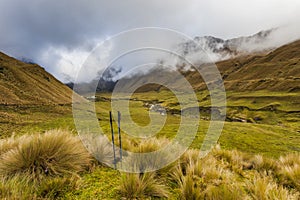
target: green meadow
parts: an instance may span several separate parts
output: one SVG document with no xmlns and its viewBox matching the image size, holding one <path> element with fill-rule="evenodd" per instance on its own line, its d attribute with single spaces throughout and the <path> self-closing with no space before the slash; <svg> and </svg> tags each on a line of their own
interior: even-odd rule
<svg viewBox="0 0 300 200">
<path fill-rule="evenodd" d="M 74 124 L 71 105 L 51 106 L 2 106 L 0 128 L 1 133 L 0 152 L 0 176 L 0 197 L 6 199 L 22 198 L 27 199 L 164 199 L 219 199 L 223 197 L 229 199 L 238 199 L 242 197 L 248 199 L 299 199 L 300 160 L 298 154 L 300 150 L 300 129 L 299 124 L 300 106 L 299 93 L 257 91 L 255 92 L 227 92 L 227 115 L 222 133 L 212 151 L 205 158 L 197 159 L 201 146 L 207 132 L 210 121 L 210 113 L 200 111 L 199 126 L 195 137 L 188 151 L 177 161 L 158 171 L 140 174 L 129 174 L 120 172 L 99 163 L 85 151 L 83 146 L 76 135 L 76 128 Z M 159 104 L 165 107 L 168 115 L 162 116 L 157 113 L 152 113 L 159 119 L 165 117 L 166 121 L 163 127 L 158 131 L 153 140 L 143 139 L 136 139 L 122 131 L 124 149 L 135 152 L 146 152 L 155 150 L 164 146 L 164 141 L 171 141 L 176 135 L 181 122 L 180 105 L 176 97 L 169 91 L 164 90 L 159 92 L 136 93 L 129 97 L 130 116 L 134 124 L 140 126 L 132 129 L 133 134 L 143 136 L 143 128 L 150 124 L 149 109 L 149 104 Z M 96 95 L 95 107 L 99 124 L 106 135 L 110 138 L 109 112 L 111 108 L 111 93 L 100 93 Z M 58 156 L 62 154 L 69 155 L 68 151 L 62 147 L 70 145 L 77 146 L 74 156 L 82 156 L 82 162 L 67 161 Z M 197 95 L 199 106 L 204 110 L 209 110 L 210 106 L 209 93 L 198 91 Z M 13 170 L 7 163 L 14 165 L 15 158 L 27 156 L 39 158 L 44 157 L 38 163 L 22 160 Z M 103 147 L 102 155 L 111 156 L 112 152 L 111 147 Z M 37 141 L 49 144 L 49 149 L 35 147 Z M 47 151 L 54 151 L 56 162 L 49 161 Z M 56 134 L 66 134 L 58 142 Z M 121 126 L 131 126 L 127 122 L 121 121 Z M 49 172 L 45 173 L 44 165 L 49 165 Z M 61 151 L 55 153 L 56 149 L 51 148 L 51 143 Z M 114 121 L 114 129 L 117 130 L 117 125 Z M 122 101 L 122 99 L 114 99 L 113 101 Z M 189 107 L 188 102 L 184 106 Z"/>
</svg>

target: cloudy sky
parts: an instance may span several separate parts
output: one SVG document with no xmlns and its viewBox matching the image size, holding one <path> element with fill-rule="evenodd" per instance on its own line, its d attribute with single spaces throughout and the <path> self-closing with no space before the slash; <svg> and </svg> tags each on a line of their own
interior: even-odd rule
<svg viewBox="0 0 300 200">
<path fill-rule="evenodd" d="M 143 0 L 112 0 L 108 1 L 100 0 L 7 0 L 0 0 L 0 51 L 15 57 L 31 59 L 44 67 L 62 81 L 68 81 L 68 76 L 73 77 L 76 72 L 91 50 L 100 42 L 122 31 L 140 27 L 160 27 L 172 29 L 179 31 L 191 37 L 209 35 L 226 39 L 241 36 L 254 34 L 259 31 L 281 26 L 287 26 L 300 23 L 300 0 L 294 0 L 183 0 L 153 0 L 149 1 Z"/>
</svg>

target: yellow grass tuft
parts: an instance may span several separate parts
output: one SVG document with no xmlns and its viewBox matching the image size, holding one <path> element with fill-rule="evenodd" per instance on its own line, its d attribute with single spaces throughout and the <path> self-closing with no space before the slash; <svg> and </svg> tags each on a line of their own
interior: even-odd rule
<svg viewBox="0 0 300 200">
<path fill-rule="evenodd" d="M 78 137 L 75 136 L 66 131 L 58 130 L 52 130 L 54 131 L 49 131 L 43 134 L 26 135 L 16 139 L 17 145 L 13 143 L 10 149 L 0 155 L 0 176 L 9 177 L 22 174 L 28 176 L 33 180 L 39 180 L 45 176 L 60 176 L 68 174 L 75 174 L 85 169 L 90 163 L 91 159 L 89 154 L 82 144 Z"/>
</svg>

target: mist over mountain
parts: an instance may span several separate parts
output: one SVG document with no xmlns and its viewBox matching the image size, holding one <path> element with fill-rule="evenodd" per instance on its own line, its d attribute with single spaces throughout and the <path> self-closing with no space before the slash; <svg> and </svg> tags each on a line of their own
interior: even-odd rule
<svg viewBox="0 0 300 200">
<path fill-rule="evenodd" d="M 234 59 L 241 57 L 251 57 L 256 55 L 260 56 L 264 56 L 275 50 L 280 45 L 285 44 L 285 41 L 293 40 L 293 37 L 286 39 L 277 40 L 278 36 L 283 33 L 282 29 L 277 28 L 258 32 L 253 35 L 224 40 L 225 39 L 217 38 L 212 36 L 196 37 L 191 41 L 182 42 L 177 44 L 176 47 L 184 55 L 186 60 L 196 64 L 197 66 Z M 118 80 L 119 78 L 128 80 L 132 78 L 136 81 L 136 76 L 140 80 L 149 73 L 157 72 L 161 71 L 161 74 L 168 73 L 172 73 L 165 66 L 175 69 L 188 65 L 185 61 L 164 57 L 159 59 L 153 69 L 143 73 L 135 71 L 134 72 L 123 77 L 122 76 L 124 69 L 111 67 L 107 68 L 105 72 L 92 81 L 93 85 L 97 85 L 97 92 L 106 91 L 112 91 Z M 91 88 L 87 82 L 77 87 L 90 92 Z M 71 82 L 66 84 L 71 88 L 73 87 L 73 83 Z M 184 70 L 190 70 L 188 67 Z"/>
<path fill-rule="evenodd" d="M 181 44 L 179 46 L 187 59 L 198 64 L 202 63 L 215 62 L 232 58 L 243 55 L 258 53 L 266 53 L 278 47 L 276 43 L 272 44 L 273 37 L 276 33 L 277 29 L 272 29 L 268 30 L 262 31 L 250 36 L 246 36 L 225 40 L 220 38 L 212 37 L 214 36 L 195 37 L 193 41 L 189 41 Z M 210 56 L 205 59 L 205 55 L 202 56 L 201 54 L 206 54 Z"/>
<path fill-rule="evenodd" d="M 276 49 L 266 54 L 244 55 L 223 61 L 215 62 L 221 74 L 226 90 L 231 91 L 256 91 L 260 90 L 279 91 L 292 92 L 299 91 L 300 79 L 300 40 L 299 40 Z M 185 81 L 187 80 L 195 90 L 206 90 L 209 83 L 204 82 L 202 75 L 196 70 L 191 69 L 185 70 L 178 68 L 180 74 L 173 71 L 154 69 L 149 74 L 138 74 L 129 78 L 124 78 L 120 80 L 118 84 L 121 85 L 124 92 L 129 91 L 139 85 L 138 92 L 153 91 L 158 91 L 166 89 L 160 85 L 170 86 L 176 90 L 183 91 L 186 87 Z M 213 65 L 208 63 L 195 66 L 197 68 L 208 69 Z M 151 83 L 162 83 L 161 85 Z M 182 79 L 182 74 L 186 78 Z"/>
<path fill-rule="evenodd" d="M 244 55 L 252 54 L 264 54 L 268 53 L 277 48 L 281 46 L 295 41 L 300 39 L 300 32 L 297 25 L 291 25 L 289 26 L 284 26 L 267 30 L 261 31 L 253 35 L 234 38 L 225 40 L 220 38 L 212 37 L 214 36 L 195 37 L 193 41 L 191 41 L 180 44 L 180 47 L 185 55 L 187 59 L 197 63 L 216 62 Z M 209 55 L 209 60 L 202 60 L 206 57 L 201 55 L 201 51 Z"/>
</svg>

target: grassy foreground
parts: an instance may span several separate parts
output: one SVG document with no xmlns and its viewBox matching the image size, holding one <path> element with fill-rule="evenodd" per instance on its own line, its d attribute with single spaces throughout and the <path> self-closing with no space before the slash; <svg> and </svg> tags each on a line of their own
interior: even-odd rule
<svg viewBox="0 0 300 200">
<path fill-rule="evenodd" d="M 116 199 L 124 198 L 129 199 L 242 199 L 298 199 L 300 188 L 300 154 L 290 154 L 274 159 L 258 155 L 252 155 L 233 150 L 224 150 L 217 146 L 204 158 L 198 159 L 199 151 L 195 149 L 190 149 L 177 161 L 158 171 L 154 172 L 135 174 L 121 173 L 95 161 L 84 148 L 78 137 L 68 131 L 54 130 L 42 134 L 24 135 L 20 137 L 13 137 L 0 140 L 0 198 L 5 199 Z M 135 152 L 149 152 L 160 148 L 168 140 L 165 138 L 153 138 L 147 142 L 145 141 L 137 144 L 127 141 L 125 148 Z"/>
<path fill-rule="evenodd" d="M 96 161 L 86 150 L 76 135 L 75 127 L 71 113 L 72 109 L 70 105 L 10 106 L 0 106 L 0 199 L 174 199 L 299 199 L 300 186 L 300 156 L 296 152 L 300 152 L 299 117 L 299 93 L 282 93 L 258 91 L 251 93 L 227 92 L 228 114 L 229 120 L 227 120 L 217 146 L 208 156 L 202 159 L 197 159 L 201 145 L 210 121 L 202 117 L 195 139 L 190 148 L 178 161 L 154 173 L 128 174 L 114 170 Z M 149 122 L 148 108 L 143 104 L 155 102 L 159 99 L 159 103 L 166 107 L 175 110 L 179 108 L 173 95 L 166 91 L 133 94 L 130 101 L 130 113 L 134 122 L 145 127 Z M 123 148 L 133 152 L 148 152 L 158 149 L 167 142 L 173 139 L 180 124 L 180 115 L 168 114 L 166 123 L 156 136 L 150 140 L 137 140 L 124 137 Z M 108 113 L 110 106 L 109 94 L 102 94 L 101 99 L 95 103 L 99 124 L 106 134 L 110 133 Z M 199 99 L 199 106 L 205 107 L 209 105 L 208 94 L 200 91 L 197 95 Z M 107 156 L 108 161 L 112 156 L 111 148 L 107 146 L 98 147 L 100 156 Z M 229 121 L 236 118 L 245 119 L 247 123 Z"/>
</svg>

